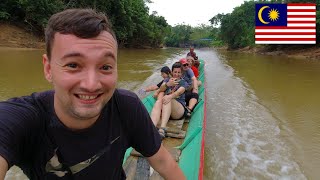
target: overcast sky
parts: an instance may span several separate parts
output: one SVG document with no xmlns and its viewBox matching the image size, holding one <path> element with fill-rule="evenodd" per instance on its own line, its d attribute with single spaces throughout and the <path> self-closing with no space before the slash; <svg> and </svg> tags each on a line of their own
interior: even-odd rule
<svg viewBox="0 0 320 180">
<path fill-rule="evenodd" d="M 188 24 L 192 26 L 196 26 L 200 24 L 205 24 L 209 25 L 210 24 L 209 20 L 214 16 L 219 13 L 231 13 L 234 7 L 240 6 L 245 0 L 152 0 L 153 3 L 147 4 L 149 8 L 150 14 L 154 11 L 158 11 L 158 15 L 165 17 L 167 23 L 173 26 L 177 24 Z"/>
</svg>

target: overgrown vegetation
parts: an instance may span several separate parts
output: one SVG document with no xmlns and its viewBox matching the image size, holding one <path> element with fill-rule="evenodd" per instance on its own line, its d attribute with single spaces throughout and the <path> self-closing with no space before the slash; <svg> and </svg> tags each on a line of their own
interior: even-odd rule
<svg viewBox="0 0 320 180">
<path fill-rule="evenodd" d="M 29 31 L 38 34 L 39 36 L 43 36 L 43 32 L 49 18 L 53 14 L 67 8 L 92 8 L 104 13 L 107 14 L 112 23 L 117 36 L 120 47 L 134 47 L 138 48 L 167 46 L 176 47 L 183 47 L 192 44 L 199 46 L 209 46 L 212 41 L 201 40 L 204 39 L 209 39 L 213 37 L 211 34 L 212 28 L 211 26 L 202 26 L 194 28 L 188 25 L 179 25 L 172 27 L 169 25 L 164 17 L 160 16 L 155 12 L 150 14 L 146 3 L 153 3 L 149 0 L 67 0 L 3 0 L 0 4 L 0 21 L 22 26 Z"/>
<path fill-rule="evenodd" d="M 252 0 L 244 2 L 241 6 L 234 8 L 233 13 L 223 14 L 218 14 L 210 19 L 211 25 L 200 25 L 197 27 L 191 27 L 190 25 L 180 24 L 173 27 L 169 25 L 164 17 L 160 16 L 155 12 L 150 14 L 146 3 L 152 3 L 151 0 L 2 0 L 0 4 L 0 21 L 5 21 L 24 26 L 30 31 L 42 35 L 49 17 L 53 14 L 67 8 L 92 8 L 107 14 L 113 25 L 117 36 L 120 47 L 160 47 L 164 45 L 171 47 L 186 47 L 193 45 L 197 47 L 226 45 L 231 49 L 236 49 L 248 46 L 254 46 L 255 24 L 254 20 L 255 16 L 255 3 L 272 3 L 276 2 L 280 3 L 284 0 Z M 320 42 L 320 11 L 317 9 L 317 41 Z M 319 5 L 320 0 L 313 1 L 311 0 L 286 0 L 287 3 L 296 2 L 315 2 Z M 271 48 L 279 47 L 279 45 L 273 45 Z"/>
<path fill-rule="evenodd" d="M 49 17 L 53 14 L 67 8 L 92 8 L 107 14 L 113 25 L 119 42 L 119 45 L 123 47 L 157 47 L 163 44 L 165 35 L 171 30 L 164 17 L 159 16 L 155 13 L 149 15 L 149 10 L 146 4 L 151 2 L 147 0 L 1 0 L 0 7 L 0 21 L 4 21 L 24 26 L 28 28 L 31 32 L 35 32 L 42 35 L 44 28 L 46 25 Z"/>
</svg>

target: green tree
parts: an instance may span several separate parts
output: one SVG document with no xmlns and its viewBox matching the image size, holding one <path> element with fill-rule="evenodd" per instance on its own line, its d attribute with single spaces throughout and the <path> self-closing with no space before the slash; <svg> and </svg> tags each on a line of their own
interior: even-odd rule
<svg viewBox="0 0 320 180">
<path fill-rule="evenodd" d="M 170 34 L 169 35 L 166 39 L 166 44 L 167 46 L 176 47 L 183 47 L 189 44 L 191 39 L 190 39 L 192 32 L 192 28 L 190 25 L 180 24 L 171 28 Z"/>
<path fill-rule="evenodd" d="M 149 10 L 146 4 L 149 3 L 153 3 L 149 0 L 3 0 L 0 4 L 0 21 L 9 21 L 16 24 L 22 24 L 30 30 L 34 32 L 39 32 L 39 34 L 43 34 L 44 27 L 45 27 L 50 16 L 55 13 L 64 9 L 71 8 L 92 8 L 104 13 L 107 14 L 112 24 L 120 46 L 127 47 L 144 47 L 148 46 L 153 47 L 158 47 L 163 43 L 166 35 L 169 31 L 169 27 L 164 17 L 159 16 L 156 14 L 149 15 Z"/>
<path fill-rule="evenodd" d="M 248 2 L 244 2 L 241 6 L 234 8 L 233 12 L 228 14 L 219 14 L 210 19 L 212 25 L 220 25 L 220 30 L 219 37 L 222 41 L 226 42 L 229 48 L 234 49 L 252 45 L 254 44 L 254 33 L 255 1 L 250 1 Z"/>
</svg>

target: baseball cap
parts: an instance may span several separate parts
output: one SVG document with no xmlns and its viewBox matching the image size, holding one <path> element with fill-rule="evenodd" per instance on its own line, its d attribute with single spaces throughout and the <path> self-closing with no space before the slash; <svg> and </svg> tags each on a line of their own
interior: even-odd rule
<svg viewBox="0 0 320 180">
<path fill-rule="evenodd" d="M 184 58 L 180 59 L 179 61 L 182 65 L 188 63 L 186 59 Z"/>
</svg>

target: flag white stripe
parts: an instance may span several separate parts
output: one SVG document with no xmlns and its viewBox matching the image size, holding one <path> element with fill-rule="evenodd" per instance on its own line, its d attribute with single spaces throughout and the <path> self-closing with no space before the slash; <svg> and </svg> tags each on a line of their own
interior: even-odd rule
<svg viewBox="0 0 320 180">
<path fill-rule="evenodd" d="M 316 29 L 255 29 L 255 32 L 316 32 Z"/>
<path fill-rule="evenodd" d="M 316 21 L 316 18 L 287 18 L 288 21 Z"/>
<path fill-rule="evenodd" d="M 255 44 L 316 44 L 316 41 L 255 41 Z"/>
<path fill-rule="evenodd" d="M 255 38 L 316 38 L 316 35 L 255 35 Z"/>
<path fill-rule="evenodd" d="M 316 7 L 314 5 L 310 6 L 291 6 L 289 5 L 288 4 L 287 9 L 316 9 Z"/>
<path fill-rule="evenodd" d="M 314 15 L 315 17 L 316 13 L 317 12 L 287 12 L 287 15 Z"/>
<path fill-rule="evenodd" d="M 307 24 L 308 23 L 304 24 L 298 24 L 288 23 L 287 26 L 290 27 L 298 27 L 296 26 L 303 27 L 314 27 L 317 25 L 315 23 Z"/>
</svg>

